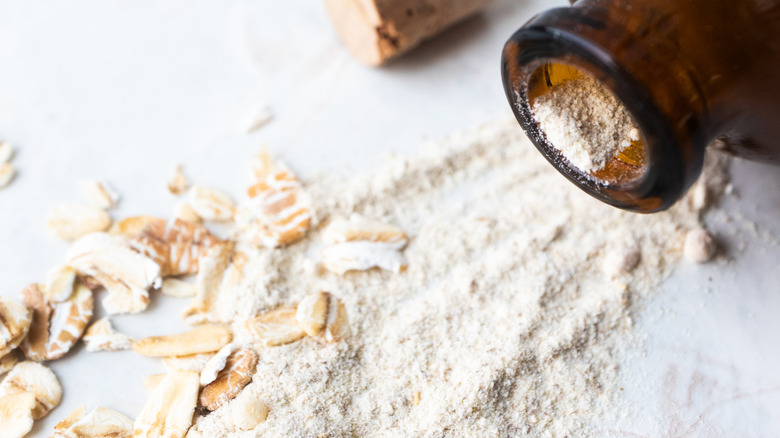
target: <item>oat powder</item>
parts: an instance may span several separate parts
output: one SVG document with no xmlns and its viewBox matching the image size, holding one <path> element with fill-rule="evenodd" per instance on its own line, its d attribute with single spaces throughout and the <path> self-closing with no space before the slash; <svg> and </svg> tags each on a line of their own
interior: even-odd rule
<svg viewBox="0 0 780 438">
<path fill-rule="evenodd" d="M 327 291 L 342 300 L 348 313 L 349 331 L 340 342 L 328 343 L 311 337 L 283 346 L 259 348 L 257 372 L 240 397 L 211 413 L 196 418 L 195 428 L 207 437 L 508 437 L 600 436 L 618 410 L 613 408 L 621 364 L 635 343 L 631 328 L 647 297 L 651 296 L 681 257 L 686 231 L 699 228 L 700 211 L 689 198 L 660 215 L 637 215 L 621 211 L 594 200 L 566 181 L 540 156 L 512 119 L 454 136 L 411 157 L 398 159 L 371 174 L 345 182 L 319 178 L 304 184 L 314 202 L 314 227 L 305 239 L 286 248 L 272 250 L 243 248 L 247 255 L 244 279 L 238 286 L 220 292 L 213 318 L 231 323 L 238 343 L 252 343 L 244 321 L 281 305 L 296 303 L 313 292 Z M 356 214 L 396 225 L 410 235 L 404 252 L 409 268 L 399 273 L 375 269 L 337 275 L 323 269 L 319 258 L 325 224 Z M 262 400 L 268 409 L 267 419 L 246 432 L 234 424 L 234 410 L 243 409 L 246 396 Z"/>
<path fill-rule="evenodd" d="M 548 93 L 537 98 L 533 106 L 533 112 L 548 140 L 575 167 L 586 173 L 603 169 L 609 161 L 631 145 L 631 141 L 639 141 L 639 131 L 630 114 L 609 89 L 599 82 L 587 75 L 580 78 L 568 80 L 552 88 Z"/>
</svg>

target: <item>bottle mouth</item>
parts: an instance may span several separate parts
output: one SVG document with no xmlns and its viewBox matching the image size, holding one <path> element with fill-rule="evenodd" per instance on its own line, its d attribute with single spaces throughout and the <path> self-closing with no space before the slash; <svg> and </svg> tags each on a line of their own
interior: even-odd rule
<svg viewBox="0 0 780 438">
<path fill-rule="evenodd" d="M 634 118 L 609 88 L 585 70 L 576 66 L 554 61 L 544 63 L 536 68 L 529 76 L 527 87 L 527 98 L 532 118 L 541 137 L 536 139 L 548 156 L 557 156 L 556 162 L 570 172 L 578 172 L 604 188 L 626 191 L 640 186 L 648 167 L 648 156 L 644 136 Z"/>
<path fill-rule="evenodd" d="M 610 41 L 594 42 L 593 37 L 612 25 L 592 18 L 577 8 L 559 8 L 539 15 L 514 34 L 505 45 L 502 58 L 502 77 L 506 94 L 516 118 L 538 150 L 561 174 L 590 195 L 613 206 L 633 212 L 650 213 L 666 210 L 679 200 L 693 183 L 700 171 L 705 142 L 692 142 L 684 136 L 679 136 L 681 129 L 689 131 L 696 129 L 667 120 L 650 91 L 651 87 L 631 74 L 632 68 L 621 65 L 609 51 L 604 48 Z M 534 111 L 534 104 L 556 86 L 577 77 L 590 77 L 610 91 L 632 119 L 638 130 L 638 138 L 599 169 L 583 171 L 561 152 L 565 148 L 549 139 Z M 663 63 L 650 59 L 661 80 L 668 85 L 664 100 L 679 101 L 686 95 L 673 86 L 676 79 L 663 70 Z M 648 59 L 652 55 L 639 44 L 634 51 Z M 615 33 L 630 36 L 623 44 L 631 44 L 630 33 L 610 28 Z"/>
</svg>

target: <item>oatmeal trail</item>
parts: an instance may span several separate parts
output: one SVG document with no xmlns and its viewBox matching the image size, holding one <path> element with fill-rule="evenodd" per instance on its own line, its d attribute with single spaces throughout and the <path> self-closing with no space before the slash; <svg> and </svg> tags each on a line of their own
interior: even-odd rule
<svg viewBox="0 0 780 438">
<path fill-rule="evenodd" d="M 669 211 L 648 217 L 620 211 L 586 196 L 551 169 L 512 120 L 500 120 L 426 146 L 416 155 L 397 158 L 378 170 L 346 182 L 325 177 L 301 182 L 290 168 L 262 153 L 252 166 L 254 182 L 240 203 L 216 188 L 190 184 L 179 167 L 167 187 L 181 196 L 173 219 L 137 215 L 114 222 L 108 213 L 120 198 L 107 184 L 92 180 L 81 185 L 86 202 L 55 209 L 48 226 L 63 239 L 72 240 L 63 264 L 50 269 L 45 283 L 31 285 L 22 292 L 23 302 L 0 299 L 1 371 L 10 371 L 0 386 L 0 417 L 22 435 L 62 401 L 60 381 L 48 368 L 33 361 L 59 360 L 83 337 L 87 352 L 125 350 L 158 359 L 168 372 L 145 378 L 148 399 L 133 420 L 105 407 L 77 408 L 55 425 L 55 437 L 111 431 L 118 436 L 234 437 L 385 436 L 598 436 L 598 428 L 622 412 L 616 401 L 621 365 L 634 354 L 639 340 L 631 330 L 645 303 L 684 255 L 699 263 L 712 256 L 712 240 L 699 220 L 728 183 L 727 160 L 717 155 L 709 157 L 703 178 L 690 196 Z M 187 299 L 178 316 L 193 329 L 134 340 L 112 328 L 111 315 L 143 313 L 156 293 Z M 92 322 L 96 304 L 110 316 Z M 221 224 L 221 233 L 207 229 L 202 223 Z"/>
<path fill-rule="evenodd" d="M 250 252 L 243 284 L 232 290 L 222 290 L 213 314 L 232 322 L 239 343 L 252 339 L 243 322 L 275 308 L 304 300 L 313 291 L 327 291 L 344 302 L 350 330 L 339 343 L 325 343 L 309 336 L 291 344 L 259 349 L 258 371 L 244 391 L 265 401 L 270 410 L 266 421 L 243 435 L 232 426 L 231 404 L 197 420 L 196 428 L 206 436 L 512 436 L 586 436 L 598 423 L 619 414 L 613 403 L 621 364 L 637 342 L 630 329 L 645 300 L 669 274 L 681 256 L 687 230 L 700 228 L 699 218 L 704 206 L 687 199 L 668 212 L 648 217 L 622 212 L 590 199 L 560 177 L 533 148 L 512 120 L 496 122 L 425 148 L 416 156 L 398 159 L 377 171 L 350 181 L 308 181 L 303 185 L 313 200 L 315 227 L 304 241 L 281 250 Z M 331 223 L 357 216 L 395 225 L 407 233 L 410 241 L 403 252 L 409 266 L 401 273 L 378 270 L 331 273 L 320 263 Z M 700 188 L 717 197 L 717 188 L 707 188 L 707 178 Z M 715 174 L 722 179 L 722 165 Z"/>
</svg>

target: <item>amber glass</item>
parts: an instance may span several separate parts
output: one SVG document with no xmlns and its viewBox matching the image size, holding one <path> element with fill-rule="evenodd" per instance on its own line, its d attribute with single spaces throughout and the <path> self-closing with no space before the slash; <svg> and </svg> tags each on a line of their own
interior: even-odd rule
<svg viewBox="0 0 780 438">
<path fill-rule="evenodd" d="M 571 7 L 554 9 L 538 15 L 514 34 L 506 44 L 502 59 L 502 73 L 506 93 L 517 119 L 545 157 L 570 180 L 595 197 L 620 208 L 647 213 L 666 210 L 683 196 L 700 175 L 706 146 L 718 139 L 723 139 L 733 153 L 747 158 L 780 163 L 780 0 L 581 0 Z M 597 173 L 588 175 L 571 166 L 547 140 L 534 118 L 531 108 L 534 99 L 552 88 L 556 83 L 586 73 L 609 87 L 631 113 L 640 129 L 643 138 Z"/>
</svg>

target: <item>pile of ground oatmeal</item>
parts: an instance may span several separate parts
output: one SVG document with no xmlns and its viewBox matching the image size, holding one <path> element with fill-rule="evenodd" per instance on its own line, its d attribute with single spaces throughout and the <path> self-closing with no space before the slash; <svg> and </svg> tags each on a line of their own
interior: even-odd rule
<svg viewBox="0 0 780 438">
<path fill-rule="evenodd" d="M 538 153 L 513 120 L 503 120 L 452 137 L 413 156 L 394 160 L 383 168 L 349 181 L 318 179 L 303 183 L 312 201 L 314 224 L 306 239 L 279 249 L 241 248 L 248 255 L 241 284 L 221 292 L 213 310 L 214 318 L 231 324 L 237 344 L 253 342 L 245 321 L 282 305 L 293 304 L 316 291 L 329 291 L 345 304 L 350 328 L 341 341 L 328 343 L 311 336 L 283 346 L 260 348 L 256 373 L 242 395 L 262 399 L 270 410 L 266 420 L 250 431 L 241 431 L 234 423 L 235 399 L 210 414 L 195 418 L 195 428 L 205 436 L 284 436 L 288 437 L 447 436 L 599 436 L 599 428 L 618 412 L 610 406 L 618 389 L 620 366 L 635 344 L 632 328 L 634 318 L 681 258 L 686 232 L 701 227 L 700 217 L 707 204 L 688 197 L 666 212 L 649 216 L 623 212 L 592 199 L 565 180 Z M 409 265 L 402 273 L 375 269 L 336 275 L 322 268 L 320 255 L 327 223 L 356 215 L 395 225 L 406 232 L 410 240 L 403 253 Z M 724 161 L 714 159 L 696 192 L 716 200 L 720 186 L 707 181 L 724 181 Z"/>
</svg>

